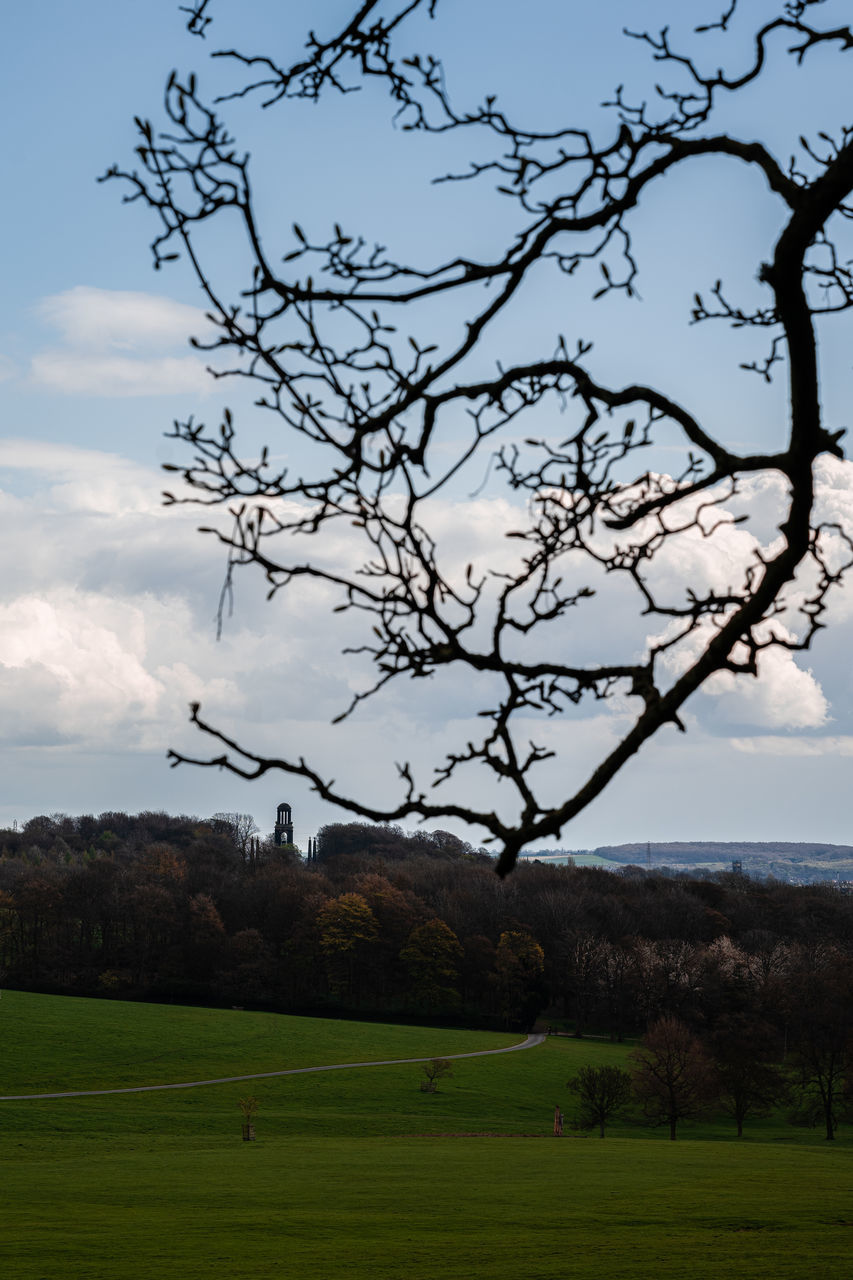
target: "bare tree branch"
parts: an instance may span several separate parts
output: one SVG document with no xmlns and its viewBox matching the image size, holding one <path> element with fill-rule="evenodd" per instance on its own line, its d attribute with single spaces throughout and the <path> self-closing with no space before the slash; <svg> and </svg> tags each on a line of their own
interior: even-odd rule
<svg viewBox="0 0 853 1280">
<path fill-rule="evenodd" d="M 346 651 L 372 663 L 373 678 L 336 717 L 342 720 L 399 679 L 424 679 L 455 668 L 489 681 L 475 732 L 436 763 L 430 786 L 422 789 L 409 762 L 397 764 L 403 798 L 381 808 L 344 793 L 304 761 L 263 756 L 192 712 L 193 723 L 225 751 L 199 760 L 172 751 L 172 763 L 193 762 L 255 779 L 274 769 L 303 777 L 323 799 L 372 820 L 453 818 L 482 826 L 502 849 L 498 869 L 506 874 L 524 844 L 558 834 L 665 724 L 682 727 L 686 700 L 717 672 L 755 677 L 766 649 L 805 650 L 823 624 L 827 598 L 852 562 L 846 531 L 814 521 L 814 468 L 823 454 L 841 457 L 841 431 L 823 425 L 815 324 L 853 304 L 853 271 L 844 236 L 853 211 L 853 125 L 804 139 L 786 167 L 763 141 L 716 128 L 714 113 L 786 58 L 794 68 L 853 49 L 852 29 L 813 22 L 824 0 L 794 0 L 751 35 L 744 54 L 739 0 L 692 32 L 694 49 L 680 49 L 670 31 L 630 33 L 673 80 L 652 102 L 631 103 L 619 87 L 610 101 L 614 125 L 604 140 L 579 125 L 520 126 L 489 97 L 471 109 L 456 106 L 439 58 L 403 46 L 416 11 L 441 20 L 437 0 L 365 0 L 335 35 L 308 35 L 305 54 L 289 64 L 231 48 L 213 54 L 244 77 L 230 93 L 207 105 L 193 76 L 168 79 L 163 129 L 139 119 L 138 167 L 107 171 L 160 222 L 151 246 L 155 269 L 179 257 L 187 261 L 205 295 L 215 336 L 198 347 L 233 361 L 214 376 L 249 380 L 277 429 L 312 446 L 303 471 L 244 455 L 230 412 L 217 428 L 189 419 L 173 426 L 187 458 L 173 467 L 187 487 L 166 500 L 226 508 L 231 524 L 206 526 L 228 551 L 220 624 L 236 570 L 251 565 L 265 574 L 271 595 L 317 580 L 336 593 L 336 608 L 366 622 L 363 642 Z M 504 364 L 484 360 L 498 323 L 524 323 L 522 298 L 531 278 L 550 270 L 554 289 L 636 303 L 640 268 L 631 231 L 635 210 L 677 170 L 697 171 L 709 161 L 758 175 L 777 204 L 780 229 L 759 270 L 760 305 L 740 304 L 723 281 L 693 295 L 692 323 L 719 321 L 768 335 L 767 357 L 741 363 L 768 382 L 785 368 L 788 382 L 787 438 L 777 451 L 735 450 L 667 390 L 604 375 L 588 342 L 555 335 L 550 351 Z M 293 247 L 277 265 L 268 256 L 248 163 L 218 112 L 224 102 L 258 96 L 264 106 L 351 92 L 370 79 L 385 85 L 402 129 L 439 134 L 476 130 L 495 153 L 440 181 L 495 181 L 497 197 L 514 202 L 517 229 L 497 255 L 417 262 L 400 259 L 369 236 L 336 223 L 330 237 L 293 224 Z M 768 551 L 755 542 L 733 582 L 670 582 L 658 570 L 672 550 L 693 538 L 712 541 L 745 517 L 731 514 L 747 479 L 770 472 L 783 476 L 789 496 L 779 538 Z M 492 484 L 506 481 L 519 523 L 491 562 L 459 572 L 435 538 L 432 504 L 481 459 Z M 553 749 L 528 738 L 530 723 L 613 697 L 637 709 L 633 723 L 578 788 L 547 800 L 538 781 Z M 625 660 L 581 658 L 575 630 L 605 583 L 630 587 L 651 636 L 642 652 L 629 640 Z M 240 294 L 229 299 L 202 247 L 204 227 L 230 217 L 253 266 Z M 474 767 L 502 782 L 516 809 L 509 818 L 440 796 Z M 342 525 L 362 542 L 359 567 L 331 564 L 319 554 L 287 554 Z M 439 298 L 457 317 L 427 341 L 419 336 L 422 308 Z M 732 70 L 702 68 L 703 36 L 733 42 Z M 679 442 L 680 462 L 664 473 L 653 462 L 660 436 Z M 189 29 L 203 35 L 212 18 L 207 0 L 186 9 Z M 562 439 L 549 427 L 558 411 L 566 425 Z"/>
</svg>

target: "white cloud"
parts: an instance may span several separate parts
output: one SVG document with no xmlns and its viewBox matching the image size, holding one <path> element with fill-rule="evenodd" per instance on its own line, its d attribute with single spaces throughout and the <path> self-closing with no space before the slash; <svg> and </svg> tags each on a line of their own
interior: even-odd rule
<svg viewBox="0 0 853 1280">
<path fill-rule="evenodd" d="M 699 591 L 741 586 L 746 566 L 756 563 L 756 553 L 767 558 L 779 548 L 778 527 L 787 503 L 787 483 L 777 474 L 764 474 L 745 480 L 738 495 L 719 509 L 718 515 L 748 516 L 747 524 L 722 524 L 710 539 L 692 530 L 665 544 L 654 562 L 653 580 L 660 599 L 676 600 L 687 584 Z M 752 726 L 758 729 L 819 729 L 828 725 L 836 713 L 825 691 L 822 677 L 814 670 L 826 645 L 819 633 L 814 642 L 815 657 L 781 648 L 765 649 L 758 657 L 758 678 L 719 672 L 702 686 L 701 696 L 690 703 L 695 712 L 718 726 Z M 853 463 L 828 457 L 817 464 L 816 521 L 836 521 L 848 531 L 853 530 Z M 816 582 L 814 566 L 805 564 L 786 593 L 786 611 L 755 630 L 760 640 L 772 634 L 791 642 L 802 632 L 804 619 L 796 611 Z M 663 667 L 677 678 L 697 657 L 713 633 L 710 621 L 662 656 Z M 827 617 L 835 627 L 853 616 L 853 580 L 830 592 Z M 849 550 L 836 533 L 826 532 L 821 543 L 830 562 L 849 558 Z M 661 632 L 646 637 L 647 644 L 678 633 L 675 622 Z"/>
<path fill-rule="evenodd" d="M 807 737 L 799 736 L 758 735 L 752 737 L 738 737 L 729 739 L 730 746 L 737 751 L 752 755 L 795 758 L 800 757 L 853 757 L 853 735 L 839 735 Z"/>
<path fill-rule="evenodd" d="M 181 600 L 146 597 L 119 599 L 95 592 L 57 588 L 37 594 L 24 595 L 0 606 L 0 742 L 45 745 L 64 743 L 110 750 L 164 749 L 184 718 L 188 702 L 202 697 L 221 713 L 243 710 L 243 699 L 233 679 L 213 673 L 212 638 L 195 639 L 190 608 Z"/>
<path fill-rule="evenodd" d="M 211 326 L 201 310 L 161 296 L 79 286 L 44 300 L 38 309 L 43 319 L 61 335 L 63 345 L 36 353 L 31 362 L 31 375 L 37 383 L 65 394 L 117 397 L 208 393 L 212 387 L 205 361 L 197 356 L 172 354 L 176 348 L 186 348 L 190 336 L 209 336 Z"/>
<path fill-rule="evenodd" d="M 0 667 L 8 678 L 13 672 L 38 677 L 48 697 L 41 699 L 41 713 L 50 708 L 50 717 L 61 737 L 77 737 L 87 728 L 113 726 L 117 720 L 130 716 L 140 721 L 152 718 L 163 686 L 145 670 L 144 627 L 140 610 L 115 607 L 107 611 L 104 599 L 70 598 L 59 592 L 48 598 L 22 597 L 0 608 Z M 7 699 L 14 691 L 7 685 Z"/>
<path fill-rule="evenodd" d="M 44 351 L 34 357 L 31 364 L 31 371 L 36 382 L 62 393 L 110 397 L 168 395 L 191 393 L 203 394 L 210 391 L 210 377 L 202 361 L 190 356 L 137 359 L 107 354 L 68 353 L 60 350 Z"/>
<path fill-rule="evenodd" d="M 195 533 L 199 510 L 161 507 L 159 473 L 113 455 L 40 442 L 0 441 L 0 469 L 21 479 L 18 496 L 0 493 L 0 504 L 17 537 L 0 544 L 0 721 L 6 743 L 127 755 L 130 769 L 137 754 L 177 746 L 200 755 L 210 746 L 187 726 L 187 702 L 200 700 L 208 718 L 250 745 L 284 756 L 302 754 L 339 779 L 342 790 L 380 800 L 395 791 L 394 761 L 411 757 L 425 785 L 443 752 L 477 732 L 467 717 L 489 701 L 478 681 L 462 671 L 423 681 L 401 681 L 364 706 L 348 725 L 330 731 L 329 722 L 363 683 L 370 664 L 364 657 L 339 655 L 343 645 L 363 640 L 369 618 L 328 612 L 338 600 L 330 588 L 296 583 L 267 605 L 259 574 L 236 575 L 237 608 L 217 644 L 214 617 L 225 563 L 221 547 Z M 822 729 L 830 712 L 818 669 L 803 670 L 790 652 L 766 653 L 759 681 L 721 676 L 690 704 L 696 731 L 677 741 L 688 759 L 705 726 L 736 728 L 737 738 L 704 735 L 705 768 L 714 753 L 813 754 L 823 742 L 838 755 L 853 752 L 836 719 L 834 737 L 780 734 L 778 730 Z M 634 707 L 583 705 L 564 721 L 532 718 L 518 728 L 521 745 L 529 739 L 554 749 L 558 757 L 541 768 L 543 784 L 554 799 L 585 778 L 633 719 Z M 503 538 L 520 514 L 505 498 L 434 502 L 434 532 L 455 581 L 462 582 L 466 563 L 504 565 L 520 546 Z M 642 618 L 627 619 L 625 594 L 606 583 L 599 597 L 554 629 L 555 641 L 570 650 L 643 643 Z M 712 581 L 714 539 L 690 539 L 665 569 L 673 586 L 685 576 Z M 728 573 L 756 542 L 739 527 L 721 538 L 721 572 Z M 484 770 L 460 773 L 460 795 L 486 808 L 495 802 Z M 354 561 L 358 548 L 350 527 L 332 526 L 323 555 Z M 834 506 L 853 500 L 853 466 L 834 476 Z M 748 724 L 777 736 L 753 736 L 742 727 Z M 309 548 L 299 539 L 293 549 L 303 559 Z"/>
<path fill-rule="evenodd" d="M 64 342 L 72 347 L 100 350 L 125 349 L 158 351 L 170 346 L 185 345 L 190 335 L 196 335 L 210 327 L 202 310 L 175 301 L 166 297 L 139 292 L 105 290 L 84 286 L 77 286 L 65 292 L 47 298 L 39 305 L 39 312 L 49 325 L 59 331 Z"/>
<path fill-rule="evenodd" d="M 299 587 L 268 608 L 258 576 L 239 577 L 235 616 L 227 621 L 221 643 L 216 640 L 215 614 L 224 570 L 224 553 L 211 539 L 198 536 L 199 510 L 188 507 L 164 508 L 160 499 L 161 474 L 120 457 L 61 445 L 11 440 L 0 443 L 0 473 L 14 473 L 19 494 L 0 493 L 0 509 L 16 536 L 0 543 L 0 740 L 24 745 L 81 744 L 94 750 L 164 750 L 186 736 L 186 704 L 200 699 L 207 713 L 233 725 L 280 726 L 282 716 L 305 715 L 326 723 L 348 702 L 347 673 L 339 658 L 340 634 L 327 628 L 329 592 Z"/>
<path fill-rule="evenodd" d="M 719 714 L 730 723 L 748 724 L 760 728 L 820 728 L 829 721 L 829 703 L 812 670 L 797 667 L 793 654 L 785 649 L 764 650 L 758 657 L 758 678 L 737 678 L 729 673 L 718 673 L 704 687 L 705 694 L 719 699 Z"/>
<path fill-rule="evenodd" d="M 701 694 L 715 702 L 714 718 L 722 723 L 754 726 L 758 728 L 819 728 L 828 722 L 829 704 L 812 670 L 799 667 L 793 652 L 784 648 L 768 648 L 759 653 L 757 661 L 758 673 L 756 677 L 719 671 L 702 685 Z M 713 625 L 708 622 L 694 630 L 685 640 L 663 654 L 660 660 L 663 668 L 677 678 L 697 660 L 714 633 Z M 791 633 L 778 621 L 754 628 L 758 640 L 767 639 L 771 629 L 778 638 L 791 640 Z M 742 660 L 747 656 L 736 649 L 733 655 L 736 660 Z M 678 632 L 675 624 L 670 631 Z"/>
<path fill-rule="evenodd" d="M 26 439 L 22 437 L 9 437 L 0 440 L 0 468 L 50 476 L 88 473 L 94 468 L 114 470 L 131 468 L 138 465 L 116 455 L 72 445 Z"/>
<path fill-rule="evenodd" d="M 54 442 L 36 441 L 13 437 L 0 441 L 0 474 L 13 473 L 38 491 L 38 504 L 33 513 L 47 509 L 54 518 L 63 513 L 79 516 L 107 515 L 124 516 L 139 513 L 170 520 L 173 524 L 191 518 L 186 509 L 165 510 L 161 492 L 166 479 L 162 473 L 120 455 Z M 55 525 L 39 525 L 41 539 L 49 537 Z M 181 482 L 171 477 L 168 485 L 176 494 L 181 492 Z"/>
</svg>

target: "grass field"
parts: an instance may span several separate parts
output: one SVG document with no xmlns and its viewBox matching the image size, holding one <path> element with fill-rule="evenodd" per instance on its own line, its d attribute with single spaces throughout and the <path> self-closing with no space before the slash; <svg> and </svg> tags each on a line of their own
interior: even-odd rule
<svg viewBox="0 0 853 1280">
<path fill-rule="evenodd" d="M 435 1095 L 420 1093 L 418 1066 L 381 1066 L 178 1091 L 0 1103 L 0 1274 L 12 1280 L 145 1280 L 369 1278 L 518 1278 L 715 1277 L 848 1278 L 853 1267 L 853 1144 L 845 1135 L 830 1145 L 812 1130 L 792 1130 L 778 1118 L 753 1125 L 740 1143 L 722 1120 L 683 1128 L 678 1143 L 635 1125 L 615 1126 L 607 1139 L 549 1136 L 554 1102 L 570 1107 L 565 1081 L 582 1062 L 622 1061 L 625 1049 L 602 1042 L 553 1039 L 528 1052 L 461 1061 Z M 0 1094 L 166 1082 L 304 1065 L 461 1052 L 510 1043 L 509 1036 L 10 994 L 0 999 Z M 260 1099 L 256 1143 L 241 1142 L 238 1099 L 250 1091 Z"/>
</svg>

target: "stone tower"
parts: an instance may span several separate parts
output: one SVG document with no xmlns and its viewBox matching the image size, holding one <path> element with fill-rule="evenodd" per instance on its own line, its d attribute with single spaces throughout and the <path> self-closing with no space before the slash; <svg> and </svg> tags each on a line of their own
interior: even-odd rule
<svg viewBox="0 0 853 1280">
<path fill-rule="evenodd" d="M 293 844 L 293 828 L 291 806 L 283 802 L 278 805 L 276 823 L 274 829 L 274 844 L 278 847 L 288 844 Z"/>
</svg>

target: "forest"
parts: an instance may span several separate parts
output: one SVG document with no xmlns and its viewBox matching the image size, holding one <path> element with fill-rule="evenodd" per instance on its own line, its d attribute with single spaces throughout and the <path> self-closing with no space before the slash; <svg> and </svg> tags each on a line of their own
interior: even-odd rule
<svg viewBox="0 0 853 1280">
<path fill-rule="evenodd" d="M 157 813 L 105 813 L 97 817 L 38 816 L 15 830 L 0 831 L 0 961 L 7 985 L 35 990 L 244 1004 L 292 1011 L 331 1008 L 525 1026 L 546 1008 L 569 1021 L 580 1035 L 589 1030 L 619 1038 L 670 1012 L 709 1029 L 735 1008 L 757 1012 L 779 1029 L 790 1023 L 799 989 L 815 992 L 848 981 L 853 957 L 853 899 L 830 884 L 792 885 L 727 873 L 693 876 L 627 866 L 617 871 L 526 862 L 501 881 L 488 854 L 443 831 L 407 833 L 392 825 L 334 824 L 321 829 L 316 861 L 305 861 L 295 849 L 252 837 L 234 814 L 206 821 Z"/>
<path fill-rule="evenodd" d="M 0 970 L 6 985 L 15 989 L 311 1013 L 527 1029 L 537 1022 L 563 1034 L 604 1036 L 616 1041 L 643 1036 L 645 1047 L 686 1062 L 699 1093 L 724 1089 L 740 1129 L 746 1113 L 774 1103 L 796 1083 L 795 1120 L 824 1126 L 830 1139 L 853 1094 L 853 897 L 828 884 L 798 885 L 715 872 L 703 878 L 628 865 L 620 871 L 526 862 L 502 880 L 491 857 L 446 831 L 408 833 L 391 825 L 334 824 L 321 828 L 312 859 L 256 835 L 249 815 L 221 814 L 210 820 L 150 813 L 34 817 L 20 829 L 0 831 Z"/>
</svg>

